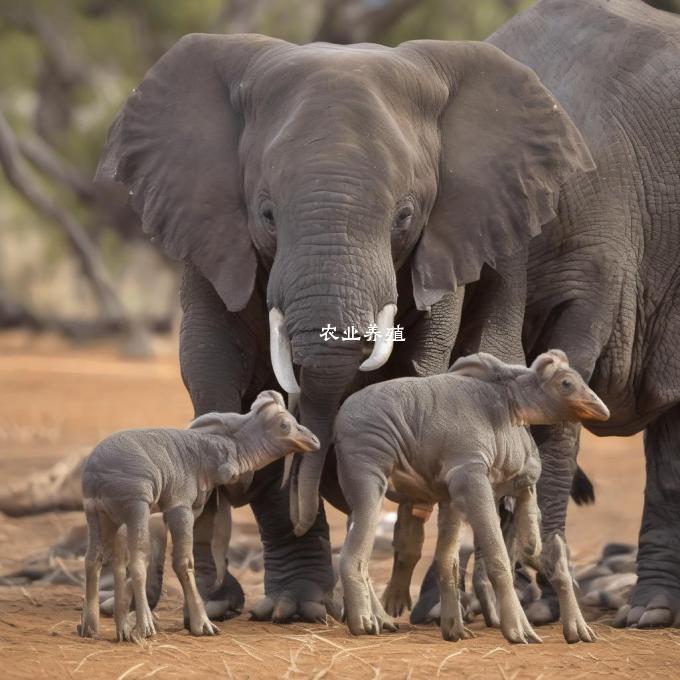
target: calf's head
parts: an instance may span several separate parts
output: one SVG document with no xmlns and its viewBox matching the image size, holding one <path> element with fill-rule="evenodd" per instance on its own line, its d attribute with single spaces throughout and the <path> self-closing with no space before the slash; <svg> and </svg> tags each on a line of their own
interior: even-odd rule
<svg viewBox="0 0 680 680">
<path fill-rule="evenodd" d="M 579 373 L 570 367 L 566 354 L 561 350 L 553 349 L 538 356 L 529 367 L 507 364 L 487 353 L 479 353 L 458 359 L 451 368 L 450 372 L 501 385 L 507 388 L 514 422 L 518 425 L 549 425 L 567 421 L 574 422 L 587 420 L 606 421 L 610 415 L 608 408 L 585 382 Z"/>
</svg>

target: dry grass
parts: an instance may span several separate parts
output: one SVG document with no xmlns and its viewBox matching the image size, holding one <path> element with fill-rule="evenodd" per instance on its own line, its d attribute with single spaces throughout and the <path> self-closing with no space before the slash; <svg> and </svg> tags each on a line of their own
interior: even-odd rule
<svg viewBox="0 0 680 680">
<path fill-rule="evenodd" d="M 580 678 L 680 678 L 680 630 L 620 631 L 609 627 L 610 616 L 598 616 L 593 626 L 600 639 L 594 645 L 566 645 L 558 625 L 541 628 L 542 645 L 509 646 L 498 631 L 486 629 L 477 621 L 471 627 L 476 637 L 459 643 L 446 643 L 434 627 L 413 627 L 404 622 L 398 633 L 353 639 L 343 625 L 273 624 L 250 622 L 246 616 L 220 624 L 221 635 L 215 638 L 193 638 L 183 630 L 180 591 L 173 577 L 167 579 L 166 591 L 159 607 L 159 635 L 141 644 L 115 644 L 112 621 L 103 619 L 99 640 L 82 640 L 75 635 L 81 596 L 78 564 L 54 558 L 69 584 L 0 587 L 0 678 L 65 678 L 137 680 L 143 678 L 316 678 L 388 678 L 393 679 L 450 677 L 510 680 Z M 182 425 L 192 415 L 173 355 L 153 361 L 137 362 L 121 361 L 106 347 L 78 351 L 43 340 L 29 352 L 13 335 L 10 342 L 0 335 L 0 394 L 13 396 L 0 402 L 0 479 L 9 485 L 27 472 L 43 469 L 80 446 L 89 445 L 111 430 L 147 425 Z M 597 507 L 571 511 L 569 533 L 577 561 L 596 555 L 604 539 L 634 541 L 639 524 L 643 471 L 640 438 L 600 440 L 584 437 L 582 463 L 596 482 L 599 499 Z M 0 517 L 0 574 L 15 569 L 30 556 L 42 552 L 83 519 L 78 512 L 13 519 Z M 239 575 L 251 605 L 262 592 L 262 574 L 244 568 Z M 234 538 L 253 537 L 253 520 L 247 507 L 237 511 Z M 333 545 L 340 545 L 344 535 L 344 516 L 329 512 Z M 372 565 L 376 582 L 384 584 L 391 562 L 385 557 Z M 430 526 L 424 556 L 415 578 L 418 583 L 433 551 L 432 530 Z M 629 499 L 622 508 L 621 497 Z"/>
</svg>

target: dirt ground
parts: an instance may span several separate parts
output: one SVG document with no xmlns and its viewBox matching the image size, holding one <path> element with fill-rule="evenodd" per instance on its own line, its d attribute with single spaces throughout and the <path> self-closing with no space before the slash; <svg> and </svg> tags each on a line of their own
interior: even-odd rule
<svg viewBox="0 0 680 680">
<path fill-rule="evenodd" d="M 485 629 L 479 621 L 471 625 L 475 638 L 461 643 L 444 643 L 436 627 L 413 627 L 403 620 L 399 633 L 353 639 L 342 625 L 268 624 L 249 622 L 247 615 L 222 624 L 219 638 L 192 638 L 182 628 L 181 596 L 177 581 L 167 571 L 166 588 L 158 610 L 161 633 L 142 645 L 112 643 L 113 623 L 105 618 L 98 640 L 80 640 L 75 634 L 81 597 L 77 573 L 73 585 L 0 587 L 0 674 L 2 678 L 161 678 L 188 677 L 269 678 L 422 678 L 445 677 L 518 679 L 611 677 L 632 678 L 680 677 L 680 630 L 620 631 L 610 627 L 613 612 L 588 612 L 599 639 L 595 644 L 566 645 L 558 624 L 539 628 L 544 644 L 518 647 L 507 644 L 497 630 Z M 81 448 L 87 448 L 112 430 L 131 427 L 183 425 L 191 416 L 190 405 L 180 379 L 173 342 L 158 343 L 159 359 L 139 361 L 123 360 L 112 346 L 73 348 L 51 338 L 6 333 L 0 337 L 0 487 L 14 483 L 27 473 L 42 469 Z M 598 501 L 593 508 L 570 508 L 568 535 L 576 563 L 593 560 L 607 541 L 636 541 L 642 502 L 644 467 L 641 437 L 600 439 L 585 435 L 582 445 L 581 464 L 595 482 Z M 81 513 L 73 512 L 14 519 L 0 515 L 0 574 L 13 571 L 32 555 L 46 550 L 71 528 L 82 523 Z M 234 539 L 256 540 L 253 516 L 246 507 L 235 512 Z M 262 594 L 262 573 L 246 569 L 236 574 L 245 587 L 248 607 Z M 384 585 L 391 563 L 387 552 L 377 555 L 372 570 L 380 589 Z M 330 511 L 334 548 L 342 544 L 345 517 Z M 418 584 L 432 554 L 434 524 L 431 520 L 425 554 L 413 584 Z"/>
</svg>

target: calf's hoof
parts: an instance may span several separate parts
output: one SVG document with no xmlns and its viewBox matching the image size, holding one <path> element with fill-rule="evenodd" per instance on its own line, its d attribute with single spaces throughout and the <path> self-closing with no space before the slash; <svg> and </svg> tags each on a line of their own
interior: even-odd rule
<svg viewBox="0 0 680 680">
<path fill-rule="evenodd" d="M 568 620 L 563 621 L 563 632 L 565 640 L 570 644 L 581 642 L 596 642 L 596 636 L 594 632 L 588 625 L 580 613 L 576 616 L 572 617 Z"/>
<path fill-rule="evenodd" d="M 96 636 L 98 629 L 97 623 L 87 617 L 84 617 L 80 624 L 77 625 L 77 633 L 80 637 L 87 638 L 93 638 Z"/>
<path fill-rule="evenodd" d="M 350 632 L 354 635 L 379 635 L 381 631 L 381 626 L 376 616 L 371 613 L 354 616 L 348 616 L 347 622 Z"/>
<path fill-rule="evenodd" d="M 399 617 L 406 609 L 410 610 L 412 605 L 410 593 L 393 589 L 388 586 L 388 587 L 382 597 L 382 603 L 387 614 L 392 617 Z"/>
<path fill-rule="evenodd" d="M 505 638 L 510 642 L 516 644 L 540 643 L 543 642 L 530 625 L 522 609 L 518 607 L 518 611 L 510 614 L 501 616 L 501 629 Z"/>
<path fill-rule="evenodd" d="M 150 611 L 142 613 L 136 612 L 136 623 L 133 632 L 133 639 L 140 640 L 156 635 L 156 631 L 152 615 Z"/>
<path fill-rule="evenodd" d="M 199 620 L 191 624 L 189 629 L 191 634 L 195 636 L 203 636 L 205 635 L 210 636 L 219 635 L 220 631 L 215 624 L 212 623 L 206 615 L 201 617 Z"/>
<path fill-rule="evenodd" d="M 131 625 L 127 621 L 116 629 L 116 642 L 135 642 L 135 631 Z"/>
<path fill-rule="evenodd" d="M 455 621 L 452 617 L 441 621 L 441 631 L 443 640 L 455 642 L 473 637 L 472 632 L 463 625 L 462 621 Z"/>
</svg>

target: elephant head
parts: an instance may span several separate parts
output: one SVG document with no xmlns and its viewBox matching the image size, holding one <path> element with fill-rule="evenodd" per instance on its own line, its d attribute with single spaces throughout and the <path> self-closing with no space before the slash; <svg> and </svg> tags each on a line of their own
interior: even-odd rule
<svg viewBox="0 0 680 680">
<path fill-rule="evenodd" d="M 257 266 L 267 268 L 272 365 L 282 387 L 290 393 L 300 392 L 301 421 L 320 437 L 321 453 L 302 459 L 291 493 L 291 516 L 298 535 L 313 523 L 318 507 L 318 486 L 325 454 L 331 438 L 333 417 L 358 368 L 375 370 L 389 359 L 392 344 L 384 337 L 369 350 L 363 343 L 321 338 L 322 327 L 337 327 L 337 336 L 353 326 L 361 335 L 374 323 L 383 330 L 393 325 L 397 302 L 396 271 L 409 262 L 415 305 L 424 311 L 458 286 L 478 279 L 482 265 L 519 250 L 554 216 L 557 190 L 565 178 L 577 169 L 590 169 L 592 162 L 578 131 L 533 72 L 488 43 L 416 41 L 392 49 L 374 45 L 340 46 L 321 44 L 299 46 L 261 36 L 188 35 L 176 44 L 147 74 L 113 123 L 97 176 L 123 181 L 145 228 L 169 255 L 192 263 L 210 281 L 230 311 L 242 310 L 252 295 Z"/>
</svg>

